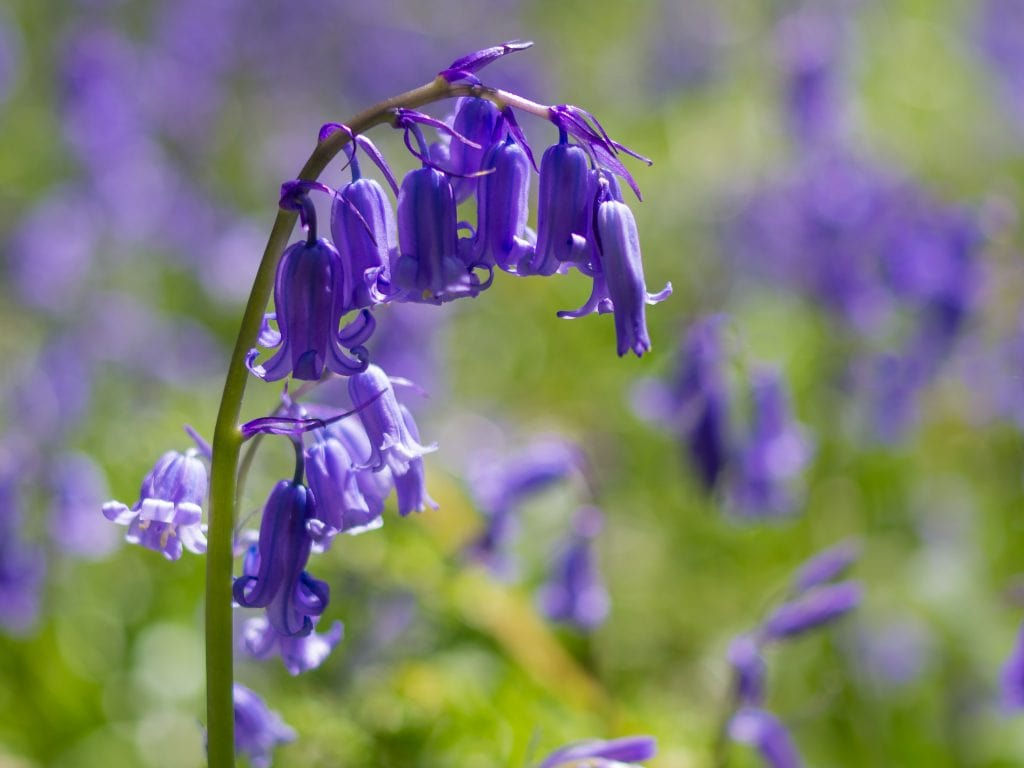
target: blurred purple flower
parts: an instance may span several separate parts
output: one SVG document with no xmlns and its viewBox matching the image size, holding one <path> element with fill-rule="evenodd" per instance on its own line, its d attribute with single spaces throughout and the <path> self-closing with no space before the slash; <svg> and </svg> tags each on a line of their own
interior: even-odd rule
<svg viewBox="0 0 1024 768">
<path fill-rule="evenodd" d="M 766 666 L 761 650 L 759 639 L 754 635 L 740 635 L 733 639 L 727 651 L 727 659 L 733 671 L 735 684 L 734 689 L 735 701 L 741 706 L 759 706 L 763 703 Z"/>
<path fill-rule="evenodd" d="M 1013 647 L 1003 666 L 1000 677 L 1001 704 L 1004 711 L 1008 713 L 1013 713 L 1024 711 L 1024 624 L 1022 624 Z"/>
<path fill-rule="evenodd" d="M 31 631 L 39 618 L 41 594 L 46 571 L 46 562 L 44 553 L 24 539 L 22 531 L 23 524 L 21 491 L 18 486 L 21 473 L 11 457 L 4 454 L 0 456 L 0 552 L 0 628 L 13 634 L 22 634 Z"/>
<path fill-rule="evenodd" d="M 591 768 L 624 768 L 652 758 L 656 755 L 656 743 L 653 737 L 646 736 L 633 736 L 607 740 L 597 740 L 580 742 L 563 747 L 550 754 L 537 768 L 557 768 L 561 766 L 587 766 Z"/>
<path fill-rule="evenodd" d="M 1019 128 L 1024 129 L 1024 2 L 1020 0 L 983 0 L 979 4 L 977 24 L 977 35 L 982 54 L 987 59 L 1003 97 L 1003 103 L 1017 123 Z"/>
<path fill-rule="evenodd" d="M 13 18 L 5 13 L 0 15 L 0 105 L 4 105 L 18 80 L 22 52 L 21 38 L 19 30 Z"/>
<path fill-rule="evenodd" d="M 766 711 L 754 708 L 742 708 L 729 721 L 728 730 L 729 737 L 736 742 L 752 745 L 758 750 L 765 764 L 771 768 L 800 768 L 803 763 L 787 731 L 777 717 Z"/>
<path fill-rule="evenodd" d="M 241 641 L 243 649 L 252 657 L 263 660 L 277 654 L 290 674 L 294 676 L 319 667 L 344 636 L 343 623 L 337 620 L 325 634 L 319 634 L 315 631 L 316 619 L 314 623 L 314 631 L 305 636 L 292 636 L 279 634 L 264 615 L 247 620 L 242 630 Z"/>
<path fill-rule="evenodd" d="M 70 555 L 89 558 L 101 558 L 110 553 L 117 545 L 115 530 L 101 521 L 96 514 L 96 509 L 101 507 L 108 494 L 106 479 L 100 467 L 88 456 L 78 453 L 67 453 L 54 460 L 49 480 L 53 494 L 49 523 L 50 536 L 57 548 Z"/>
<path fill-rule="evenodd" d="M 751 393 L 753 404 L 752 424 L 744 445 L 738 450 L 735 469 L 731 478 L 729 494 L 733 509 L 742 517 L 771 517 L 793 513 L 800 502 L 798 491 L 800 477 L 812 454 L 811 444 L 805 433 L 792 418 L 783 381 L 778 371 L 766 369 L 753 373 L 751 383 Z"/>
<path fill-rule="evenodd" d="M 603 526 L 603 516 L 597 508 L 587 507 L 577 511 L 570 533 L 566 536 L 553 560 L 549 580 L 539 588 L 538 601 L 541 611 L 550 621 L 566 624 L 585 632 L 594 630 L 606 620 L 610 606 L 609 595 L 601 579 L 593 549 L 593 542 Z"/>
<path fill-rule="evenodd" d="M 290 727 L 286 725 L 277 713 L 270 710 L 262 699 L 252 691 L 236 682 L 233 687 L 235 728 L 235 747 L 239 753 L 247 755 L 253 768 L 271 768 L 271 754 L 275 747 L 295 740 L 296 734 Z"/>
<path fill-rule="evenodd" d="M 848 581 L 835 584 L 819 586 L 780 606 L 772 612 L 764 622 L 760 631 L 765 640 L 778 640 L 799 635 L 835 621 L 844 616 L 858 606 L 862 599 L 863 589 L 859 582 Z"/>
<path fill-rule="evenodd" d="M 860 558 L 862 547 L 858 540 L 848 539 L 821 552 L 806 561 L 798 568 L 793 577 L 792 584 L 792 594 L 801 594 L 812 588 L 834 580 L 845 573 Z"/>
</svg>

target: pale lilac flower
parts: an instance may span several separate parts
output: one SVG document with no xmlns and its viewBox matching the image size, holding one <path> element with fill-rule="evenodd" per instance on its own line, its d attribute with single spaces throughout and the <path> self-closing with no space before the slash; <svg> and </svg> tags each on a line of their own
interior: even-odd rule
<svg viewBox="0 0 1024 768">
<path fill-rule="evenodd" d="M 50 535 L 56 546 L 65 553 L 76 556 L 91 558 L 101 558 L 111 552 L 117 545 L 115 530 L 101 521 L 95 514 L 96 509 L 101 506 L 109 491 L 103 470 L 86 454 L 70 453 L 61 456 L 54 462 L 50 482 L 53 494 L 49 522 Z"/>
<path fill-rule="evenodd" d="M 326 583 L 313 578 L 304 570 L 313 546 L 306 525 L 316 514 L 314 497 L 307 487 L 297 482 L 282 480 L 273 489 L 263 510 L 258 545 L 250 548 L 246 557 L 242 575 L 234 581 L 233 595 L 236 602 L 245 607 L 266 607 L 269 623 L 279 635 L 304 636 L 312 632 L 314 619 L 322 614 L 328 603 L 330 590 Z"/>
<path fill-rule="evenodd" d="M 349 393 L 354 407 L 360 408 L 358 414 L 370 443 L 370 456 L 360 468 L 371 468 L 377 471 L 387 466 L 395 476 L 403 475 L 409 470 L 409 462 L 437 449 L 436 445 L 424 446 L 414 437 L 407 424 L 394 392 L 393 386 L 386 373 L 380 367 L 370 364 L 366 370 L 349 378 L 348 383 Z"/>
<path fill-rule="evenodd" d="M 138 501 L 130 508 L 118 501 L 109 501 L 102 506 L 103 516 L 116 523 L 128 526 L 126 540 L 164 554 L 167 559 L 174 560 L 179 559 L 184 548 L 198 554 L 206 552 L 206 539 L 201 520 L 203 503 L 207 489 L 207 470 L 195 449 L 189 449 L 184 453 L 169 451 L 160 458 L 143 481 Z"/>
<path fill-rule="evenodd" d="M 752 745 L 758 750 L 768 768 L 801 768 L 803 763 L 787 731 L 777 717 L 766 711 L 754 708 L 743 708 L 736 713 L 729 722 L 728 731 L 730 738 L 737 742 Z"/>
<path fill-rule="evenodd" d="M 426 508 L 437 509 L 439 505 L 429 495 L 426 491 L 424 462 L 422 457 L 418 457 L 409 461 L 408 469 L 403 473 L 393 475 L 397 499 L 398 513 L 404 517 L 413 512 L 423 512 Z M 419 444 L 420 438 L 419 431 L 412 415 L 405 406 L 400 404 L 399 407 L 406 427 L 412 439 Z"/>
<path fill-rule="evenodd" d="M 314 443 L 305 451 L 305 468 L 307 481 L 316 501 L 315 516 L 308 521 L 307 528 L 314 541 L 325 547 L 337 533 L 357 534 L 378 528 L 382 525 L 383 498 L 365 498 L 359 485 L 359 475 L 366 470 L 356 469 L 356 460 L 334 430 L 329 428 L 319 432 Z"/>
<path fill-rule="evenodd" d="M 792 593 L 800 594 L 812 588 L 834 580 L 847 571 L 860 557 L 862 548 L 860 541 L 853 539 L 848 539 L 819 553 L 802 564 L 795 573 L 792 582 Z"/>
<path fill-rule="evenodd" d="M 593 542 L 603 526 L 603 517 L 597 508 L 588 507 L 580 510 L 574 519 L 572 529 L 553 560 L 550 578 L 538 591 L 538 602 L 542 613 L 551 621 L 572 626 L 582 631 L 593 631 L 606 620 L 610 607 L 610 599 L 599 573 L 593 549 Z"/>
<path fill-rule="evenodd" d="M 271 768 L 271 752 L 280 744 L 294 741 L 296 737 L 294 730 L 287 726 L 276 712 L 271 711 L 256 693 L 236 682 L 233 687 L 235 730 L 235 748 L 239 753 L 247 755 L 253 768 Z"/>
<path fill-rule="evenodd" d="M 580 742 L 563 747 L 550 754 L 537 768 L 554 768 L 575 766 L 593 768 L 625 768 L 653 758 L 656 753 L 656 741 L 650 736 L 633 736 L 607 740 L 596 740 Z"/>
<path fill-rule="evenodd" d="M 344 628 L 342 622 L 336 621 L 325 634 L 318 634 L 315 629 L 318 619 L 314 621 L 314 632 L 304 636 L 282 635 L 275 630 L 266 617 L 260 616 L 248 620 L 243 627 L 241 635 L 242 648 L 252 657 L 263 660 L 278 654 L 289 673 L 294 676 L 319 667 L 344 636 Z"/>
</svg>

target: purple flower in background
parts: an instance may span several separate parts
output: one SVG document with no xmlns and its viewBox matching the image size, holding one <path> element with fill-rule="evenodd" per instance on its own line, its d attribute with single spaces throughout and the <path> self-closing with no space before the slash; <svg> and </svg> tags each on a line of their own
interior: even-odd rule
<svg viewBox="0 0 1024 768">
<path fill-rule="evenodd" d="M 863 590 L 860 583 L 850 581 L 815 587 L 793 600 L 782 605 L 770 614 L 760 629 L 765 640 L 777 640 L 802 634 L 837 620 L 857 607 L 862 600 Z"/>
<path fill-rule="evenodd" d="M 22 501 L 18 481 L 21 474 L 5 454 L 0 456 L 5 461 L 0 467 L 0 627 L 12 633 L 24 633 L 30 631 L 37 621 L 40 607 L 40 597 L 46 570 L 44 553 L 24 539 L 22 533 Z"/>
<path fill-rule="evenodd" d="M 316 514 L 314 497 L 307 487 L 297 482 L 282 480 L 273 489 L 263 510 L 258 545 L 251 548 L 246 557 L 242 575 L 234 581 L 233 594 L 236 602 L 245 607 L 266 607 L 269 623 L 279 635 L 304 636 L 312 632 L 314 619 L 322 614 L 328 603 L 329 585 L 313 578 L 304 570 L 312 548 L 312 541 L 307 532 L 307 524 Z"/>
<path fill-rule="evenodd" d="M 1000 680 L 1001 706 L 1006 713 L 1015 713 L 1024 710 L 1024 624 L 1022 624 L 1013 647 L 1001 671 Z"/>
<path fill-rule="evenodd" d="M 272 626 L 267 618 L 260 616 L 248 620 L 242 629 L 241 642 L 244 649 L 250 656 L 263 660 L 277 654 L 290 674 L 294 676 L 319 667 L 344 636 L 344 628 L 342 622 L 336 621 L 324 635 L 313 631 L 305 636 L 280 635 Z"/>
<path fill-rule="evenodd" d="M 53 493 L 49 525 L 50 535 L 56 546 L 67 554 L 90 558 L 101 558 L 111 552 L 117 545 L 115 530 L 101 521 L 95 513 L 109 495 L 106 479 L 100 467 L 85 454 L 70 453 L 62 456 L 54 463 L 50 480 Z"/>
<path fill-rule="evenodd" d="M 587 766 L 593 768 L 624 768 L 652 758 L 656 755 L 656 743 L 653 737 L 646 736 L 634 736 L 607 740 L 596 740 L 580 742 L 563 747 L 550 754 L 537 768 L 559 768 L 559 766 Z"/>
<path fill-rule="evenodd" d="M 787 731 L 777 717 L 766 711 L 754 708 L 743 708 L 736 713 L 729 722 L 728 729 L 729 738 L 737 742 L 752 745 L 758 750 L 766 765 L 772 768 L 800 768 L 803 763 Z"/>
<path fill-rule="evenodd" d="M 132 508 L 114 500 L 103 504 L 102 510 L 105 517 L 115 523 L 128 526 L 126 540 L 164 554 L 167 559 L 175 560 L 181 557 L 183 548 L 198 554 L 206 551 L 206 540 L 201 520 L 203 503 L 207 489 L 207 470 L 195 449 L 189 449 L 184 453 L 169 451 L 160 458 L 142 483 L 139 498 Z"/>
<path fill-rule="evenodd" d="M 845 573 L 860 557 L 862 548 L 859 541 L 852 539 L 848 539 L 815 555 L 800 566 L 794 575 L 792 582 L 792 593 L 801 594 L 812 588 L 834 580 Z"/>
<path fill-rule="evenodd" d="M 843 52 L 842 20 L 835 7 L 803 7 L 785 17 L 777 30 L 783 88 L 783 101 L 790 130 L 795 140 L 805 149 L 826 146 L 840 139 L 845 98 L 842 87 L 840 62 Z"/>
<path fill-rule="evenodd" d="M 776 516 L 792 513 L 799 502 L 794 488 L 809 460 L 812 452 L 809 442 L 803 431 L 792 418 L 781 374 L 773 370 L 761 370 L 752 375 L 751 390 L 753 405 L 752 422 L 749 435 L 736 457 L 736 469 L 731 479 L 730 498 L 733 508 L 742 516 Z"/>
<path fill-rule="evenodd" d="M 410 462 L 436 449 L 436 445 L 426 446 L 421 445 L 408 427 L 388 376 L 380 367 L 370 364 L 365 371 L 349 378 L 348 383 L 350 397 L 354 406 L 360 409 L 358 414 L 370 443 L 370 456 L 362 467 L 377 470 L 388 467 L 396 477 L 408 472 Z"/>
<path fill-rule="evenodd" d="M 553 560 L 551 577 L 538 591 L 538 602 L 542 613 L 552 621 L 570 625 L 582 631 L 590 631 L 601 625 L 607 618 L 610 606 L 608 593 L 600 577 L 593 551 L 593 542 L 603 526 L 603 517 L 597 508 L 587 507 L 577 513 L 572 530 L 561 546 L 561 550 Z"/>
<path fill-rule="evenodd" d="M 494 575 L 507 578 L 511 576 L 512 568 L 507 551 L 514 533 L 516 508 L 531 496 L 539 493 L 554 484 L 582 471 L 584 459 L 578 446 L 558 438 L 539 439 L 516 456 L 496 458 L 476 470 L 471 480 L 473 495 L 486 520 L 484 528 L 467 549 L 468 557 L 487 566 Z"/>
<path fill-rule="evenodd" d="M 1024 129 L 1024 44 L 1024 3 L 1020 0 L 984 0 L 980 3 L 977 31 L 982 54 L 987 59 L 1002 94 L 1004 106 Z"/>
<path fill-rule="evenodd" d="M 295 741 L 296 733 L 285 724 L 278 714 L 270 710 L 262 699 L 252 691 L 236 682 L 233 687 L 235 728 L 235 747 L 237 751 L 248 756 L 253 768 L 270 768 L 272 751 L 280 744 Z"/>
<path fill-rule="evenodd" d="M 731 642 L 727 652 L 727 659 L 733 671 L 735 683 L 734 688 L 735 701 L 742 706 L 758 706 L 763 703 L 766 666 L 761 650 L 759 639 L 753 635 L 740 635 Z"/>
</svg>

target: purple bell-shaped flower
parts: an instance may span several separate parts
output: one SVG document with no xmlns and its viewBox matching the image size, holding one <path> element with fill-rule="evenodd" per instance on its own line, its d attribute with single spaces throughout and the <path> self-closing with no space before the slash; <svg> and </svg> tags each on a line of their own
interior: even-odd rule
<svg viewBox="0 0 1024 768">
<path fill-rule="evenodd" d="M 307 481 L 316 501 L 316 516 L 308 521 L 307 528 L 314 541 L 324 546 L 338 533 L 357 534 L 380 527 L 382 523 L 381 514 L 383 503 L 371 505 L 363 495 L 358 482 L 360 471 L 345 444 L 329 430 L 325 430 L 315 443 L 306 450 L 305 463 Z"/>
<path fill-rule="evenodd" d="M 191 448 L 184 453 L 169 451 L 160 458 L 143 481 L 138 501 L 131 508 L 115 500 L 104 504 L 102 510 L 105 517 L 115 523 L 128 526 L 126 540 L 164 554 L 167 559 L 178 560 L 184 548 L 197 554 L 206 552 L 206 541 L 201 520 L 202 511 L 201 507 L 207 491 L 207 471 L 196 450 Z"/>
<path fill-rule="evenodd" d="M 242 576 L 235 580 L 233 590 L 234 600 L 244 607 L 265 607 L 270 624 L 278 634 L 289 636 L 307 635 L 313 630 L 313 619 L 321 615 L 329 599 L 328 584 L 313 578 L 304 570 L 311 551 L 312 541 L 307 531 L 307 522 L 315 516 L 315 500 L 308 488 L 297 482 L 282 480 L 273 489 L 264 508 L 257 545 L 251 548 L 246 558 Z"/>
<path fill-rule="evenodd" d="M 593 552 L 593 540 L 600 531 L 604 521 L 601 514 L 596 508 L 583 508 L 578 514 L 561 552 L 556 556 L 550 580 L 541 588 L 539 595 L 540 609 L 550 620 L 571 625 L 583 631 L 593 630 L 606 620 L 610 606 L 608 593 L 601 580 Z"/>
<path fill-rule="evenodd" d="M 380 367 L 370 364 L 365 371 L 348 379 L 349 394 L 354 406 L 359 409 L 358 414 L 369 439 L 370 453 L 368 460 L 363 467 L 378 470 L 388 467 L 396 478 L 408 472 L 410 463 L 428 453 L 436 450 L 436 445 L 422 446 L 407 424 L 406 417 L 396 398 L 392 384 L 387 375 Z"/>
<path fill-rule="evenodd" d="M 409 461 L 407 472 L 394 475 L 394 481 L 397 498 L 398 510 L 401 516 L 405 516 L 412 512 L 421 512 L 428 507 L 436 510 L 439 506 L 426 492 L 424 463 L 422 457 L 418 457 Z M 404 405 L 399 404 L 404 423 L 412 440 L 419 444 L 420 437 L 419 432 L 412 415 Z"/>
<path fill-rule="evenodd" d="M 441 143 L 433 146 L 430 154 L 433 161 L 453 177 L 451 182 L 456 203 L 462 203 L 476 192 L 479 179 L 477 175 L 483 170 L 490 167 L 485 158 L 489 148 L 499 140 L 505 130 L 505 120 L 496 105 L 490 100 L 472 97 L 458 99 L 454 114 L 450 119 L 453 132 L 465 140 L 452 140 L 451 135 L 445 134 Z"/>
<path fill-rule="evenodd" d="M 259 696 L 241 684 L 235 683 L 233 689 L 235 730 L 235 747 L 238 752 L 247 755 L 253 768 L 271 768 L 271 752 L 279 744 L 295 741 L 296 735 L 294 730 L 287 726 L 276 712 L 271 711 Z"/>
<path fill-rule="evenodd" d="M 290 674 L 294 676 L 319 667 L 344 636 L 344 628 L 342 622 L 336 621 L 326 633 L 320 634 L 314 631 L 305 636 L 294 636 L 280 635 L 272 626 L 266 617 L 258 616 L 247 621 L 243 627 L 241 640 L 242 646 L 247 653 L 254 658 L 264 660 L 277 653 Z"/>
<path fill-rule="evenodd" d="M 510 137 L 493 145 L 484 159 L 484 167 L 494 171 L 478 180 L 478 225 L 475 237 L 472 258 L 475 265 L 495 265 L 506 271 L 514 271 L 519 262 L 532 256 L 533 248 L 527 226 L 529 211 L 528 203 L 531 168 L 526 152 Z"/>
</svg>

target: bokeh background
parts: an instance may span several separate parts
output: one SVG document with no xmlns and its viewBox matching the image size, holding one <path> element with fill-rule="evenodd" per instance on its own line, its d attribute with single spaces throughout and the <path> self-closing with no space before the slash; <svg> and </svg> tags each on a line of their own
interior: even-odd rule
<svg viewBox="0 0 1024 768">
<path fill-rule="evenodd" d="M 164 450 L 189 446 L 183 423 L 210 436 L 226 358 L 283 182 L 303 164 L 321 125 L 426 80 L 460 54 L 510 38 L 534 39 L 535 47 L 492 65 L 482 79 L 546 103 L 575 103 L 594 112 L 614 137 L 656 161 L 631 164 L 645 198 L 635 203 L 650 290 L 671 279 L 675 295 L 647 313 L 654 350 L 642 359 L 616 358 L 611 317 L 558 320 L 590 292 L 582 275 L 526 280 L 502 274 L 480 298 L 439 307 L 385 306 L 371 352 L 429 394 L 406 394 L 425 438 L 441 445 L 427 460 L 428 487 L 442 508 L 402 520 L 389 509 L 384 529 L 340 542 L 312 568 L 334 591 L 326 621 L 344 620 L 347 637 L 320 669 L 292 679 L 277 661 L 238 660 L 238 675 L 299 733 L 275 754 L 274 766 L 528 766 L 568 740 L 646 732 L 659 738 L 659 768 L 710 767 L 730 688 L 729 640 L 755 626 L 805 558 L 851 536 L 861 543 L 862 605 L 834 626 L 769 650 L 768 701 L 812 766 L 1010 766 L 1024 764 L 1024 724 L 1000 706 L 1000 672 L 1023 618 L 1024 275 L 1019 254 L 1024 146 L 1024 1 L 881 0 L 753 3 L 729 0 L 515 2 L 282 0 L 11 0 L 0 7 L 0 390 L 0 766 L 189 768 L 203 764 L 202 556 L 173 562 L 126 544 L 98 510 L 108 497 L 133 502 L 141 479 Z M 486 523 L 479 480 L 552 435 L 581 446 L 588 470 L 534 494 L 516 510 L 518 531 L 505 554 L 513 567 L 499 579 L 463 554 Z M 607 621 L 589 633 L 543 621 L 535 598 L 579 504 L 599 505 L 606 525 L 592 544 L 612 603 Z M 734 457 L 712 484 L 693 459 L 693 406 L 678 402 L 702 329 L 716 337 L 703 361 L 720 391 Z M 751 490 L 759 438 L 750 381 L 776 370 L 789 403 L 787 460 L 768 474 L 778 494 L 767 500 Z M 242 513 L 255 512 L 275 480 L 290 473 L 288 444 L 266 441 L 247 487 Z M 398 173 L 415 167 L 395 135 L 373 133 Z M 257 416 L 274 405 L 280 389 L 253 383 L 247 411 Z M 557 138 L 552 127 L 523 118 L 536 154 Z M 756 753 L 736 744 L 717 765 L 757 766 Z"/>
</svg>

